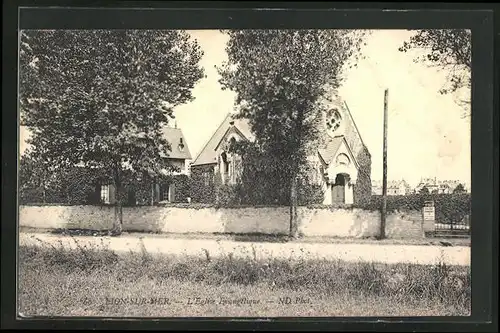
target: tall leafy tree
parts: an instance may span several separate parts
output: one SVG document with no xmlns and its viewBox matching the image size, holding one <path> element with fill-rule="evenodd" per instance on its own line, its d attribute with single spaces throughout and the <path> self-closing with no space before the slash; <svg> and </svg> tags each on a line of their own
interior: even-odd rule
<svg viewBox="0 0 500 333">
<path fill-rule="evenodd" d="M 407 52 L 411 50 L 421 51 L 421 55 L 415 57 L 414 61 L 423 63 L 440 68 L 448 72 L 446 85 L 440 91 L 441 94 L 447 94 L 454 93 L 463 88 L 471 89 L 471 31 L 466 29 L 451 29 L 447 30 L 437 29 L 427 29 L 425 30 L 419 30 L 398 49 L 402 52 Z M 460 105 L 466 109 L 465 116 L 469 115 L 470 97 L 468 98 L 459 98 L 458 101 Z"/>
<path fill-rule="evenodd" d="M 307 163 L 307 158 L 313 150 L 311 143 L 316 143 L 320 138 L 318 126 L 322 116 L 340 83 L 342 70 L 352 56 L 360 50 L 363 34 L 359 32 L 339 30 L 235 30 L 223 32 L 230 37 L 226 49 L 229 59 L 219 69 L 223 89 L 230 89 L 237 93 L 236 103 L 238 111 L 237 116 L 247 118 L 256 137 L 255 147 L 266 155 L 267 167 L 273 170 L 281 185 L 288 189 L 291 212 L 290 229 L 291 235 L 296 233 L 297 184 L 301 171 Z"/>
<path fill-rule="evenodd" d="M 42 159 L 55 166 L 65 167 L 78 164 L 102 169 L 107 172 L 116 188 L 116 198 L 120 198 L 124 170 L 155 175 L 165 166 L 161 154 L 169 155 L 170 145 L 162 136 L 162 128 L 173 116 L 173 108 L 189 101 L 193 98 L 191 91 L 197 81 L 203 77 L 203 70 L 199 65 L 202 52 L 197 42 L 190 39 L 188 34 L 182 31 L 140 30 L 25 30 L 20 33 L 20 91 L 21 123 L 32 131 L 31 146 L 43 148 Z M 117 233 L 121 232 L 121 201 L 117 200 L 114 229 Z"/>
</svg>

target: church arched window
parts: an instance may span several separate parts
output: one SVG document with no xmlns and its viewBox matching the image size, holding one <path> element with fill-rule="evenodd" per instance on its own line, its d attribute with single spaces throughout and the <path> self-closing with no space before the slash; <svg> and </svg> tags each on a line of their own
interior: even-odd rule
<svg viewBox="0 0 500 333">
<path fill-rule="evenodd" d="M 235 144 L 236 144 L 236 139 L 235 137 L 231 137 L 228 143 L 228 147 L 229 149 L 233 149 Z"/>
<path fill-rule="evenodd" d="M 339 111 L 335 108 L 336 109 L 331 109 L 327 111 L 326 116 L 326 127 L 329 134 L 334 134 L 338 129 L 341 125 L 342 119 L 342 117 Z"/>
<path fill-rule="evenodd" d="M 336 164 L 339 165 L 343 165 L 348 166 L 350 164 L 350 160 L 348 156 L 346 154 L 342 153 L 338 155 L 336 159 Z"/>
</svg>

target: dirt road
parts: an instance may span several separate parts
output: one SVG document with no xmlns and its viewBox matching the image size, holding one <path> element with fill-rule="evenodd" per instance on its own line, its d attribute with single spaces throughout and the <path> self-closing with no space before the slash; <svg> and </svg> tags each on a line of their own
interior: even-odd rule
<svg viewBox="0 0 500 333">
<path fill-rule="evenodd" d="M 292 259 L 296 258 L 340 260 L 355 262 L 361 261 L 387 263 L 391 264 L 398 263 L 433 264 L 441 262 L 451 265 L 459 265 L 466 266 L 470 265 L 470 247 L 464 246 L 453 246 L 447 247 L 427 245 L 404 245 L 337 243 L 302 243 L 298 242 L 282 243 L 242 242 L 227 240 L 201 239 L 182 239 L 150 237 L 146 236 L 141 238 L 128 236 L 112 237 L 67 236 L 41 233 L 22 233 L 19 238 L 20 245 L 31 244 L 50 246 L 63 246 L 69 248 L 76 248 L 77 242 L 81 246 L 89 246 L 106 247 L 118 253 L 126 253 L 130 251 L 141 251 L 142 245 L 149 253 L 157 253 L 179 255 L 209 256 L 214 257 L 226 255 L 230 253 L 235 257 Z"/>
</svg>

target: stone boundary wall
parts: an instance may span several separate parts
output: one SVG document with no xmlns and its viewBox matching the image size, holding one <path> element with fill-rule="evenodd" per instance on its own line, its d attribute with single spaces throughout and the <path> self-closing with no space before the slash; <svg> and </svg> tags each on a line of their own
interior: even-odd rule
<svg viewBox="0 0 500 333">
<path fill-rule="evenodd" d="M 289 207 L 257 207 L 219 208 L 201 205 L 192 207 L 186 206 L 181 207 L 157 206 L 123 207 L 123 231 L 171 233 L 218 233 L 241 234 L 263 234 L 286 235 L 289 229 Z M 352 238 L 377 237 L 380 229 L 380 212 L 354 208 L 330 208 L 298 207 L 299 234 L 305 236 L 346 237 Z M 19 226 L 38 229 L 79 229 L 102 230 L 111 229 L 114 217 L 114 206 L 93 206 L 45 205 L 35 206 L 31 205 L 19 207 Z M 386 237 L 391 238 L 424 238 L 424 231 L 434 231 L 433 224 L 423 222 L 421 213 L 417 211 L 408 212 L 390 212 L 386 220 Z"/>
</svg>

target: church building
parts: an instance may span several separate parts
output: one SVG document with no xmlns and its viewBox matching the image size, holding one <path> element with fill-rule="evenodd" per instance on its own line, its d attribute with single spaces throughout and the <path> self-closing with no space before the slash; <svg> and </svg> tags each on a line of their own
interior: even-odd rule
<svg viewBox="0 0 500 333">
<path fill-rule="evenodd" d="M 309 158 L 315 174 L 312 178 L 322 187 L 324 195 L 323 204 L 327 205 L 348 204 L 358 203 L 369 199 L 371 195 L 371 156 L 362 138 L 346 103 L 337 97 L 331 107 L 323 116 L 322 131 L 322 139 L 318 142 L 316 150 Z M 215 186 L 214 179 L 218 172 L 223 184 L 233 184 L 237 181 L 241 166 L 239 157 L 229 154 L 228 149 L 232 140 L 255 140 L 247 119 L 235 119 L 230 112 L 225 118 L 202 149 L 191 165 L 191 173 L 199 183 L 197 187 L 210 195 L 214 193 L 213 187 Z"/>
</svg>

